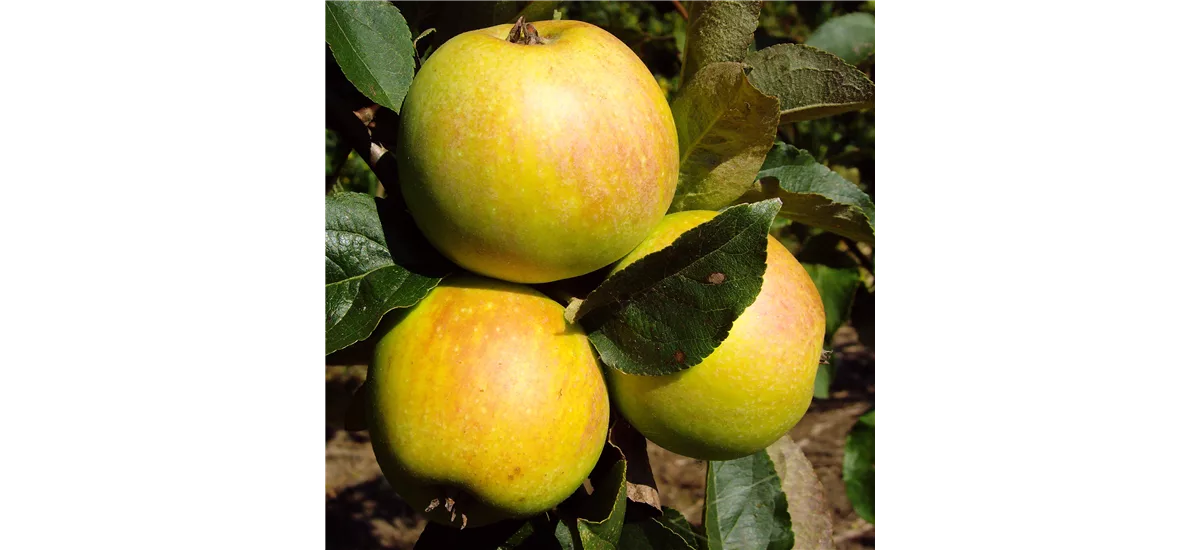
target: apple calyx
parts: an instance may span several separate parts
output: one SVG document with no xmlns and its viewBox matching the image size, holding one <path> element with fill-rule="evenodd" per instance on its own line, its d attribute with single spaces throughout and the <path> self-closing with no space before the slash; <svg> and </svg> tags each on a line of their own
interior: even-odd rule
<svg viewBox="0 0 1200 550">
<path fill-rule="evenodd" d="M 547 42 L 540 37 L 535 27 L 530 23 L 525 22 L 524 16 L 519 16 L 507 37 L 507 41 L 512 43 L 526 45 L 539 44 L 544 44 Z"/>
</svg>

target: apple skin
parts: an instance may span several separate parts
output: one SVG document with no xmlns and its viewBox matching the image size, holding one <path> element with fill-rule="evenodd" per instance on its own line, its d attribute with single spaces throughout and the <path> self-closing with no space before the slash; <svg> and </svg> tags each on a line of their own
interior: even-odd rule
<svg viewBox="0 0 1200 550">
<path fill-rule="evenodd" d="M 605 444 L 609 419 L 609 401 L 601 369 L 584 333 L 576 326 L 565 325 L 562 306 L 526 286 L 469 276 L 444 281 L 392 326 L 378 343 L 366 384 L 367 424 L 378 463 L 390 484 L 415 510 L 423 510 L 435 497 L 444 504 L 426 515 L 431 521 L 459 527 L 461 516 L 452 521 L 444 505 L 447 496 L 453 497 L 455 514 L 469 516 L 467 527 L 486 525 L 502 519 L 525 517 L 550 509 L 572 494 L 592 470 Z"/>
<path fill-rule="evenodd" d="M 735 321 L 727 338 L 704 360 L 687 370 L 664 376 L 631 375 L 606 367 L 610 393 L 619 412 L 649 440 L 677 454 L 704 460 L 728 460 L 752 454 L 769 446 L 797 423 L 810 405 L 825 329 L 824 309 L 818 292 L 807 272 L 787 249 L 773 237 L 768 237 L 767 266 L 760 295 Z M 615 273 L 649 253 L 665 248 L 686 231 L 717 216 L 715 211 L 684 211 L 666 216 L 649 238 L 613 268 Z"/>
<path fill-rule="evenodd" d="M 621 40 L 588 23 L 564 20 L 532 22 L 547 44 L 508 43 L 509 24 L 459 34 L 438 48 L 416 74 L 402 107 L 399 140 L 400 190 L 420 230 L 441 253 L 465 269 L 490 277 L 521 283 L 542 283 L 584 275 L 617 261 L 645 238 L 669 208 L 676 186 L 679 167 L 678 140 L 670 108 L 656 80 L 639 58 Z"/>
</svg>

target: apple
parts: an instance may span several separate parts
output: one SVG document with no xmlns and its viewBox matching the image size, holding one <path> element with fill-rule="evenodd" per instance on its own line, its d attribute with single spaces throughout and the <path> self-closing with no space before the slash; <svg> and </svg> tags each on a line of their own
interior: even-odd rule
<svg viewBox="0 0 1200 550">
<path fill-rule="evenodd" d="M 385 332 L 378 344 L 365 386 L 366 421 L 377 460 L 389 484 L 416 510 L 427 509 L 430 520 L 457 527 L 486 525 L 502 519 L 525 517 L 550 509 L 571 495 L 593 469 L 605 444 L 609 418 L 609 402 L 601 369 L 584 333 L 577 326 L 565 324 L 563 306 L 523 285 L 469 276 L 447 279 Z"/>
<path fill-rule="evenodd" d="M 752 454 L 775 442 L 799 421 L 810 404 L 825 331 L 824 309 L 816 287 L 803 267 L 781 243 L 768 235 L 766 269 L 761 290 L 754 302 L 736 319 L 726 339 L 708 357 L 689 369 L 666 376 L 634 376 L 607 367 L 610 394 L 619 412 L 649 440 L 677 454 L 705 460 L 728 460 Z M 715 211 L 684 211 L 666 216 L 648 239 L 614 267 L 614 273 L 646 255 L 666 247 L 687 231 L 717 216 Z"/>
<path fill-rule="evenodd" d="M 679 165 L 677 136 L 670 108 L 657 81 L 635 53 L 611 34 L 586 22 L 561 20 L 497 26 L 459 34 L 438 48 L 417 72 L 402 107 L 399 139 L 400 191 L 420 230 L 442 254 L 463 268 L 487 276 L 519 283 L 545 283 L 589 273 L 617 261 L 646 237 L 668 209 L 676 187 Z"/>
</svg>

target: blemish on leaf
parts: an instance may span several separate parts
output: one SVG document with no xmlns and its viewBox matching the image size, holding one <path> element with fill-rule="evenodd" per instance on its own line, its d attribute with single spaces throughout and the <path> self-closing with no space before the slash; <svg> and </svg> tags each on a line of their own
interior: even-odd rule
<svg viewBox="0 0 1200 550">
<path fill-rule="evenodd" d="M 684 363 L 686 356 L 682 350 L 676 350 L 674 353 L 673 358 L 676 363 Z"/>
<path fill-rule="evenodd" d="M 726 279 L 726 275 L 721 272 L 713 272 L 707 277 L 707 281 L 711 284 L 722 284 Z"/>
</svg>

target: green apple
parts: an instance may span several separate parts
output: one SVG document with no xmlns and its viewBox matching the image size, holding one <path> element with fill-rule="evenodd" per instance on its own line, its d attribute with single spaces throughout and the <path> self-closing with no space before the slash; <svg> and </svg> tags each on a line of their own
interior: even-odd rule
<svg viewBox="0 0 1200 550">
<path fill-rule="evenodd" d="M 768 236 L 767 263 L 761 290 L 754 302 L 735 321 L 726 339 L 699 364 L 680 372 L 663 376 L 638 376 L 607 368 L 610 392 L 620 413 L 649 440 L 677 454 L 707 460 L 727 460 L 749 455 L 767 447 L 794 426 L 806 412 L 811 400 L 825 329 L 824 310 L 818 291 L 806 271 L 788 250 L 773 237 Z M 685 211 L 666 216 L 650 237 L 614 268 L 614 273 L 650 253 L 665 248 L 686 231 L 712 219 L 718 213 L 707 211 Z"/>
<path fill-rule="evenodd" d="M 399 140 L 400 190 L 422 233 L 449 259 L 475 273 L 519 283 L 543 283 L 586 274 L 617 261 L 646 237 L 668 209 L 676 187 L 679 164 L 677 135 L 670 108 L 654 77 L 638 57 L 619 39 L 588 23 L 564 20 L 532 22 L 540 39 L 509 41 L 512 26 L 504 25 L 458 34 L 439 47 L 417 72 L 402 107 Z"/>
<path fill-rule="evenodd" d="M 367 424 L 378 463 L 390 484 L 416 510 L 426 509 L 431 520 L 454 526 L 478 526 L 509 518 L 526 517 L 550 509 L 572 494 L 592 470 L 605 444 L 610 405 L 599 363 L 580 328 L 565 323 L 562 306 L 526 286 L 475 277 L 461 277 L 445 281 L 391 327 L 378 343 L 366 384 Z"/>
</svg>

